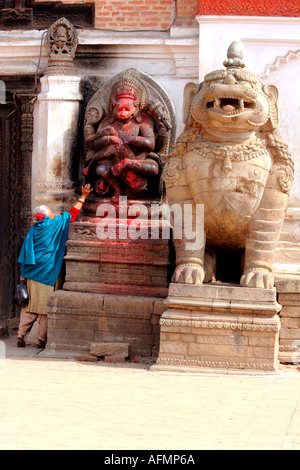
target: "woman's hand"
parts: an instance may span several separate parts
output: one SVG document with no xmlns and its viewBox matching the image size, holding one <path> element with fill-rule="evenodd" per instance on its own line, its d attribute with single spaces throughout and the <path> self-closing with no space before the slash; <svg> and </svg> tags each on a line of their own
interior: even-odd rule
<svg viewBox="0 0 300 470">
<path fill-rule="evenodd" d="M 90 184 L 86 184 L 86 185 L 81 187 L 81 199 L 84 201 L 93 190 L 94 189 L 92 189 Z"/>
<path fill-rule="evenodd" d="M 86 184 L 86 185 L 81 187 L 81 196 L 77 203 L 74 206 L 74 208 L 80 211 L 85 201 L 88 196 L 93 190 L 90 184 Z"/>
</svg>

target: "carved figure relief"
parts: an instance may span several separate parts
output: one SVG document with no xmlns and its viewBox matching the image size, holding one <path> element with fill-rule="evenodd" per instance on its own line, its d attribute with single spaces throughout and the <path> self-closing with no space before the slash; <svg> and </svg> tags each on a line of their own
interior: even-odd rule
<svg viewBox="0 0 300 470">
<path fill-rule="evenodd" d="M 263 85 L 257 76 L 244 70 L 243 55 L 240 44 L 235 42 L 229 47 L 224 70 L 218 70 L 208 74 L 200 85 L 187 83 L 184 93 L 184 116 L 185 128 L 172 151 L 164 168 L 164 177 L 169 203 L 185 204 L 193 200 L 193 205 L 204 204 L 205 247 L 198 250 L 187 250 L 186 240 L 175 240 L 176 256 L 176 268 L 172 282 L 195 283 L 212 280 L 217 250 L 221 249 L 230 251 L 245 250 L 240 282 L 242 286 L 269 288 L 274 286 L 273 258 L 280 232 L 294 175 L 294 166 L 287 146 L 277 129 L 279 124 L 278 101 L 278 89 L 272 85 Z"/>
<path fill-rule="evenodd" d="M 46 36 L 49 60 L 45 75 L 77 75 L 73 62 L 78 42 L 76 30 L 70 22 L 64 18 L 61 18 L 51 25 L 47 33 L 47 38 Z"/>
<path fill-rule="evenodd" d="M 132 198 L 141 197 L 149 190 L 149 181 L 159 180 L 162 165 L 167 154 L 175 132 L 174 115 L 171 105 L 166 95 L 150 77 L 133 69 L 129 69 L 115 77 L 99 89 L 89 103 L 86 110 L 84 132 L 87 146 L 86 163 L 84 174 L 87 180 L 92 183 L 98 196 L 106 196 L 117 200 L 121 194 L 125 194 Z M 159 193 L 159 188 L 155 191 Z"/>
</svg>

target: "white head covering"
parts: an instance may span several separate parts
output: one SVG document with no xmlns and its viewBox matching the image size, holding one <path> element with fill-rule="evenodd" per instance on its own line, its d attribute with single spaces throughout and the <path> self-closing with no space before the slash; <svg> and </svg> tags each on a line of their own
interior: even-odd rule
<svg viewBox="0 0 300 470">
<path fill-rule="evenodd" d="M 37 221 L 36 214 L 40 213 L 45 215 L 48 216 L 49 212 L 49 207 L 45 205 L 40 205 L 35 208 L 33 212 L 33 220 L 35 223 L 36 219 Z"/>
</svg>

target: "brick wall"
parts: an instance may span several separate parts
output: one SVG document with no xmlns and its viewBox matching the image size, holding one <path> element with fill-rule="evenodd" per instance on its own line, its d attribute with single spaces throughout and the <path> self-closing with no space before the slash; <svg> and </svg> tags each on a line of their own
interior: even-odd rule
<svg viewBox="0 0 300 470">
<path fill-rule="evenodd" d="M 102 28 L 127 30 L 130 29 L 147 29 L 151 30 L 166 29 L 170 27 L 173 19 L 174 11 L 174 0 L 96 0 L 95 26 Z"/>
<path fill-rule="evenodd" d="M 199 0 L 177 0 L 177 15 L 180 17 L 186 17 L 190 16 L 191 17 L 195 17 L 199 12 Z"/>
</svg>

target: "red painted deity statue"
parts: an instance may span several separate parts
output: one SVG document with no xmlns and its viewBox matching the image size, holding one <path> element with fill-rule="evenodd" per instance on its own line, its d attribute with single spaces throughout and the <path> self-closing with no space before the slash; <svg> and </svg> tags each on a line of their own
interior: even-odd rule
<svg viewBox="0 0 300 470">
<path fill-rule="evenodd" d="M 123 83 L 113 89 L 110 98 L 110 116 L 105 116 L 100 123 L 95 133 L 88 134 L 85 141 L 93 152 L 93 156 L 84 171 L 85 176 L 89 177 L 96 174 L 99 178 L 95 186 L 96 192 L 101 195 L 107 194 L 111 188 L 114 192 L 114 199 L 117 200 L 125 186 L 135 195 L 141 194 L 147 188 L 147 177 L 158 174 L 159 170 L 158 157 L 154 152 L 155 146 L 154 119 L 142 109 L 139 93 L 134 88 Z"/>
</svg>

